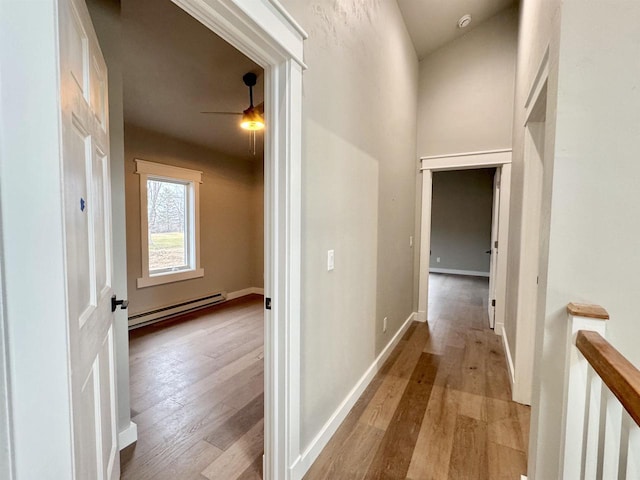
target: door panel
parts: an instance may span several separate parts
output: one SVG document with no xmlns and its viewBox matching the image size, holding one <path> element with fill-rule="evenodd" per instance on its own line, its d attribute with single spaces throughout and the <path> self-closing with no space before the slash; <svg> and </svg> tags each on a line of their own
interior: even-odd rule
<svg viewBox="0 0 640 480">
<path fill-rule="evenodd" d="M 111 311 L 112 277 L 111 217 L 106 67 L 83 0 L 60 0 L 60 72 L 64 183 L 67 284 L 67 295 L 69 319 L 69 340 L 72 381 L 73 423 L 75 470 L 75 479 L 113 480 L 119 476 L 119 460 L 117 444 L 113 325 L 113 315 Z"/>
<path fill-rule="evenodd" d="M 499 223 L 500 199 L 501 187 L 500 189 L 501 175 L 501 168 L 497 168 L 494 177 L 493 202 L 491 232 L 491 240 L 490 249 L 491 253 L 490 264 L 489 294 L 488 301 L 488 307 L 489 325 L 491 329 L 495 328 L 495 307 L 494 302 L 496 298 L 496 281 L 498 254 L 498 248 L 496 245 L 498 241 Z"/>
</svg>

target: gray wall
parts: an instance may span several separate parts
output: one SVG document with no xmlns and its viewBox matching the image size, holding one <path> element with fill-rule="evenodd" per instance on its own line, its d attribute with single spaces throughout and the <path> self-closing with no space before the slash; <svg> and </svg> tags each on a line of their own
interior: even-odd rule
<svg viewBox="0 0 640 480">
<path fill-rule="evenodd" d="M 129 316 L 159 307 L 172 305 L 220 291 L 232 292 L 251 287 L 263 287 L 263 264 L 257 261 L 262 260 L 263 238 L 257 228 L 261 222 L 263 197 L 261 195 L 263 178 L 258 167 L 258 160 L 250 162 L 224 156 L 206 148 L 153 132 L 127 123 L 125 127 L 125 161 L 127 224 L 127 255 L 129 295 Z M 203 171 L 203 182 L 200 186 L 200 254 L 201 266 L 204 270 L 204 277 L 145 288 L 137 288 L 136 281 L 142 274 L 141 266 L 140 193 L 139 175 L 135 173 L 135 158 Z"/>
<path fill-rule="evenodd" d="M 437 172 L 433 173 L 433 181 L 430 267 L 488 273 L 490 266 L 490 255 L 484 252 L 490 249 L 492 214 L 494 169 L 476 169 L 459 171 Z"/>
<path fill-rule="evenodd" d="M 420 63 L 418 106 L 418 156 L 424 156 L 507 148 L 511 148 L 512 124 L 518 25 L 518 12 L 515 6 L 503 11 L 465 35 L 446 45 L 423 59 Z"/>
<path fill-rule="evenodd" d="M 409 246 L 409 236 L 414 234 L 416 151 L 417 58 L 396 3 L 392 0 L 319 0 L 311 2 L 284 0 L 283 4 L 310 35 L 305 44 L 305 60 L 309 67 L 303 78 L 303 167 L 302 362 L 301 369 L 302 391 L 301 406 L 302 448 L 307 446 L 413 310 L 413 251 Z M 335 249 L 335 271 L 326 272 L 327 249 Z M 389 329 L 382 333 L 382 319 L 389 316 Z"/>
</svg>

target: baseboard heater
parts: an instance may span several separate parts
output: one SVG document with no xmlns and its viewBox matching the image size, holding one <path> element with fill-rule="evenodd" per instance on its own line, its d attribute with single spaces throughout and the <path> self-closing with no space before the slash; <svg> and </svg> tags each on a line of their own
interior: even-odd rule
<svg viewBox="0 0 640 480">
<path fill-rule="evenodd" d="M 160 321 L 182 314 L 207 307 L 224 301 L 228 298 L 226 292 L 221 292 L 215 294 L 191 300 L 174 305 L 160 308 L 128 317 L 129 329 L 136 328 Z"/>
</svg>

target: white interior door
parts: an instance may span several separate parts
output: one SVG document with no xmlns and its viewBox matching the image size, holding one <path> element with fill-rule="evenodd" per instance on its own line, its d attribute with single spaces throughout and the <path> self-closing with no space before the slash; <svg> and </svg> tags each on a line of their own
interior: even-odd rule
<svg viewBox="0 0 640 480">
<path fill-rule="evenodd" d="M 495 328 L 495 311 L 496 289 L 496 279 L 498 255 L 498 241 L 499 223 L 500 201 L 500 187 L 501 169 L 497 167 L 494 178 L 493 201 L 490 250 L 491 254 L 490 263 L 489 291 L 488 306 L 488 312 L 490 328 Z"/>
<path fill-rule="evenodd" d="M 120 470 L 117 444 L 113 317 L 111 306 L 112 286 L 112 266 L 109 152 L 107 101 L 107 71 L 86 6 L 82 0 L 59 0 L 61 114 L 63 147 L 64 203 L 66 248 L 66 264 L 69 342 L 73 416 L 73 443 L 76 480 L 111 480 L 119 477 Z"/>
</svg>

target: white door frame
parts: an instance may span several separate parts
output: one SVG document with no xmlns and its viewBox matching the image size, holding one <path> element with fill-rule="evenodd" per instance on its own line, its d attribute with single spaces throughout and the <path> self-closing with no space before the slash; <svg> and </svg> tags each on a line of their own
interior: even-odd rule
<svg viewBox="0 0 640 480">
<path fill-rule="evenodd" d="M 4 295 L 7 332 L 13 457 L 15 472 L 21 478 L 72 478 L 71 410 L 64 258 L 64 246 L 59 103 L 59 58 L 56 1 L 38 0 L 31 2 L 2 2 L 0 8 L 0 189 L 1 255 L 5 276 Z M 177 4 L 265 69 L 265 101 L 268 128 L 265 133 L 265 292 L 272 300 L 272 308 L 265 317 L 265 479 L 288 480 L 300 453 L 300 312 L 302 100 L 303 42 L 307 35 L 275 0 L 175 0 Z"/>
<path fill-rule="evenodd" d="M 422 204 L 421 227 L 418 315 L 417 320 L 426 322 L 429 302 L 428 293 L 431 233 L 432 183 L 433 172 L 498 167 L 501 172 L 500 183 L 502 189 L 499 216 L 499 223 L 498 242 L 500 253 L 497 264 L 495 281 L 496 287 L 495 330 L 496 334 L 502 335 L 505 313 L 507 258 L 511 173 L 511 149 L 462 153 L 437 156 L 421 157 L 422 187 Z"/>
<path fill-rule="evenodd" d="M 265 69 L 265 111 L 267 128 L 265 132 L 265 289 L 265 297 L 272 298 L 272 309 L 265 312 L 265 479 L 286 480 L 290 478 L 292 466 L 300 455 L 300 298 L 301 232 L 302 72 L 306 67 L 303 61 L 303 42 L 307 34 L 280 5 L 276 0 L 173 0 L 176 4 Z"/>
<path fill-rule="evenodd" d="M 533 388 L 533 376 L 535 356 L 535 335 L 537 322 L 544 322 L 543 312 L 538 312 L 538 278 L 540 267 L 541 204 L 543 195 L 544 152 L 538 152 L 534 140 L 534 136 L 545 135 L 546 124 L 547 90 L 549 71 L 549 52 L 547 48 L 529 92 L 525 106 L 523 167 L 524 175 L 522 198 L 520 248 L 516 313 L 516 351 L 514 361 L 517 366 L 513 378 L 513 399 L 520 403 L 531 405 Z"/>
</svg>

